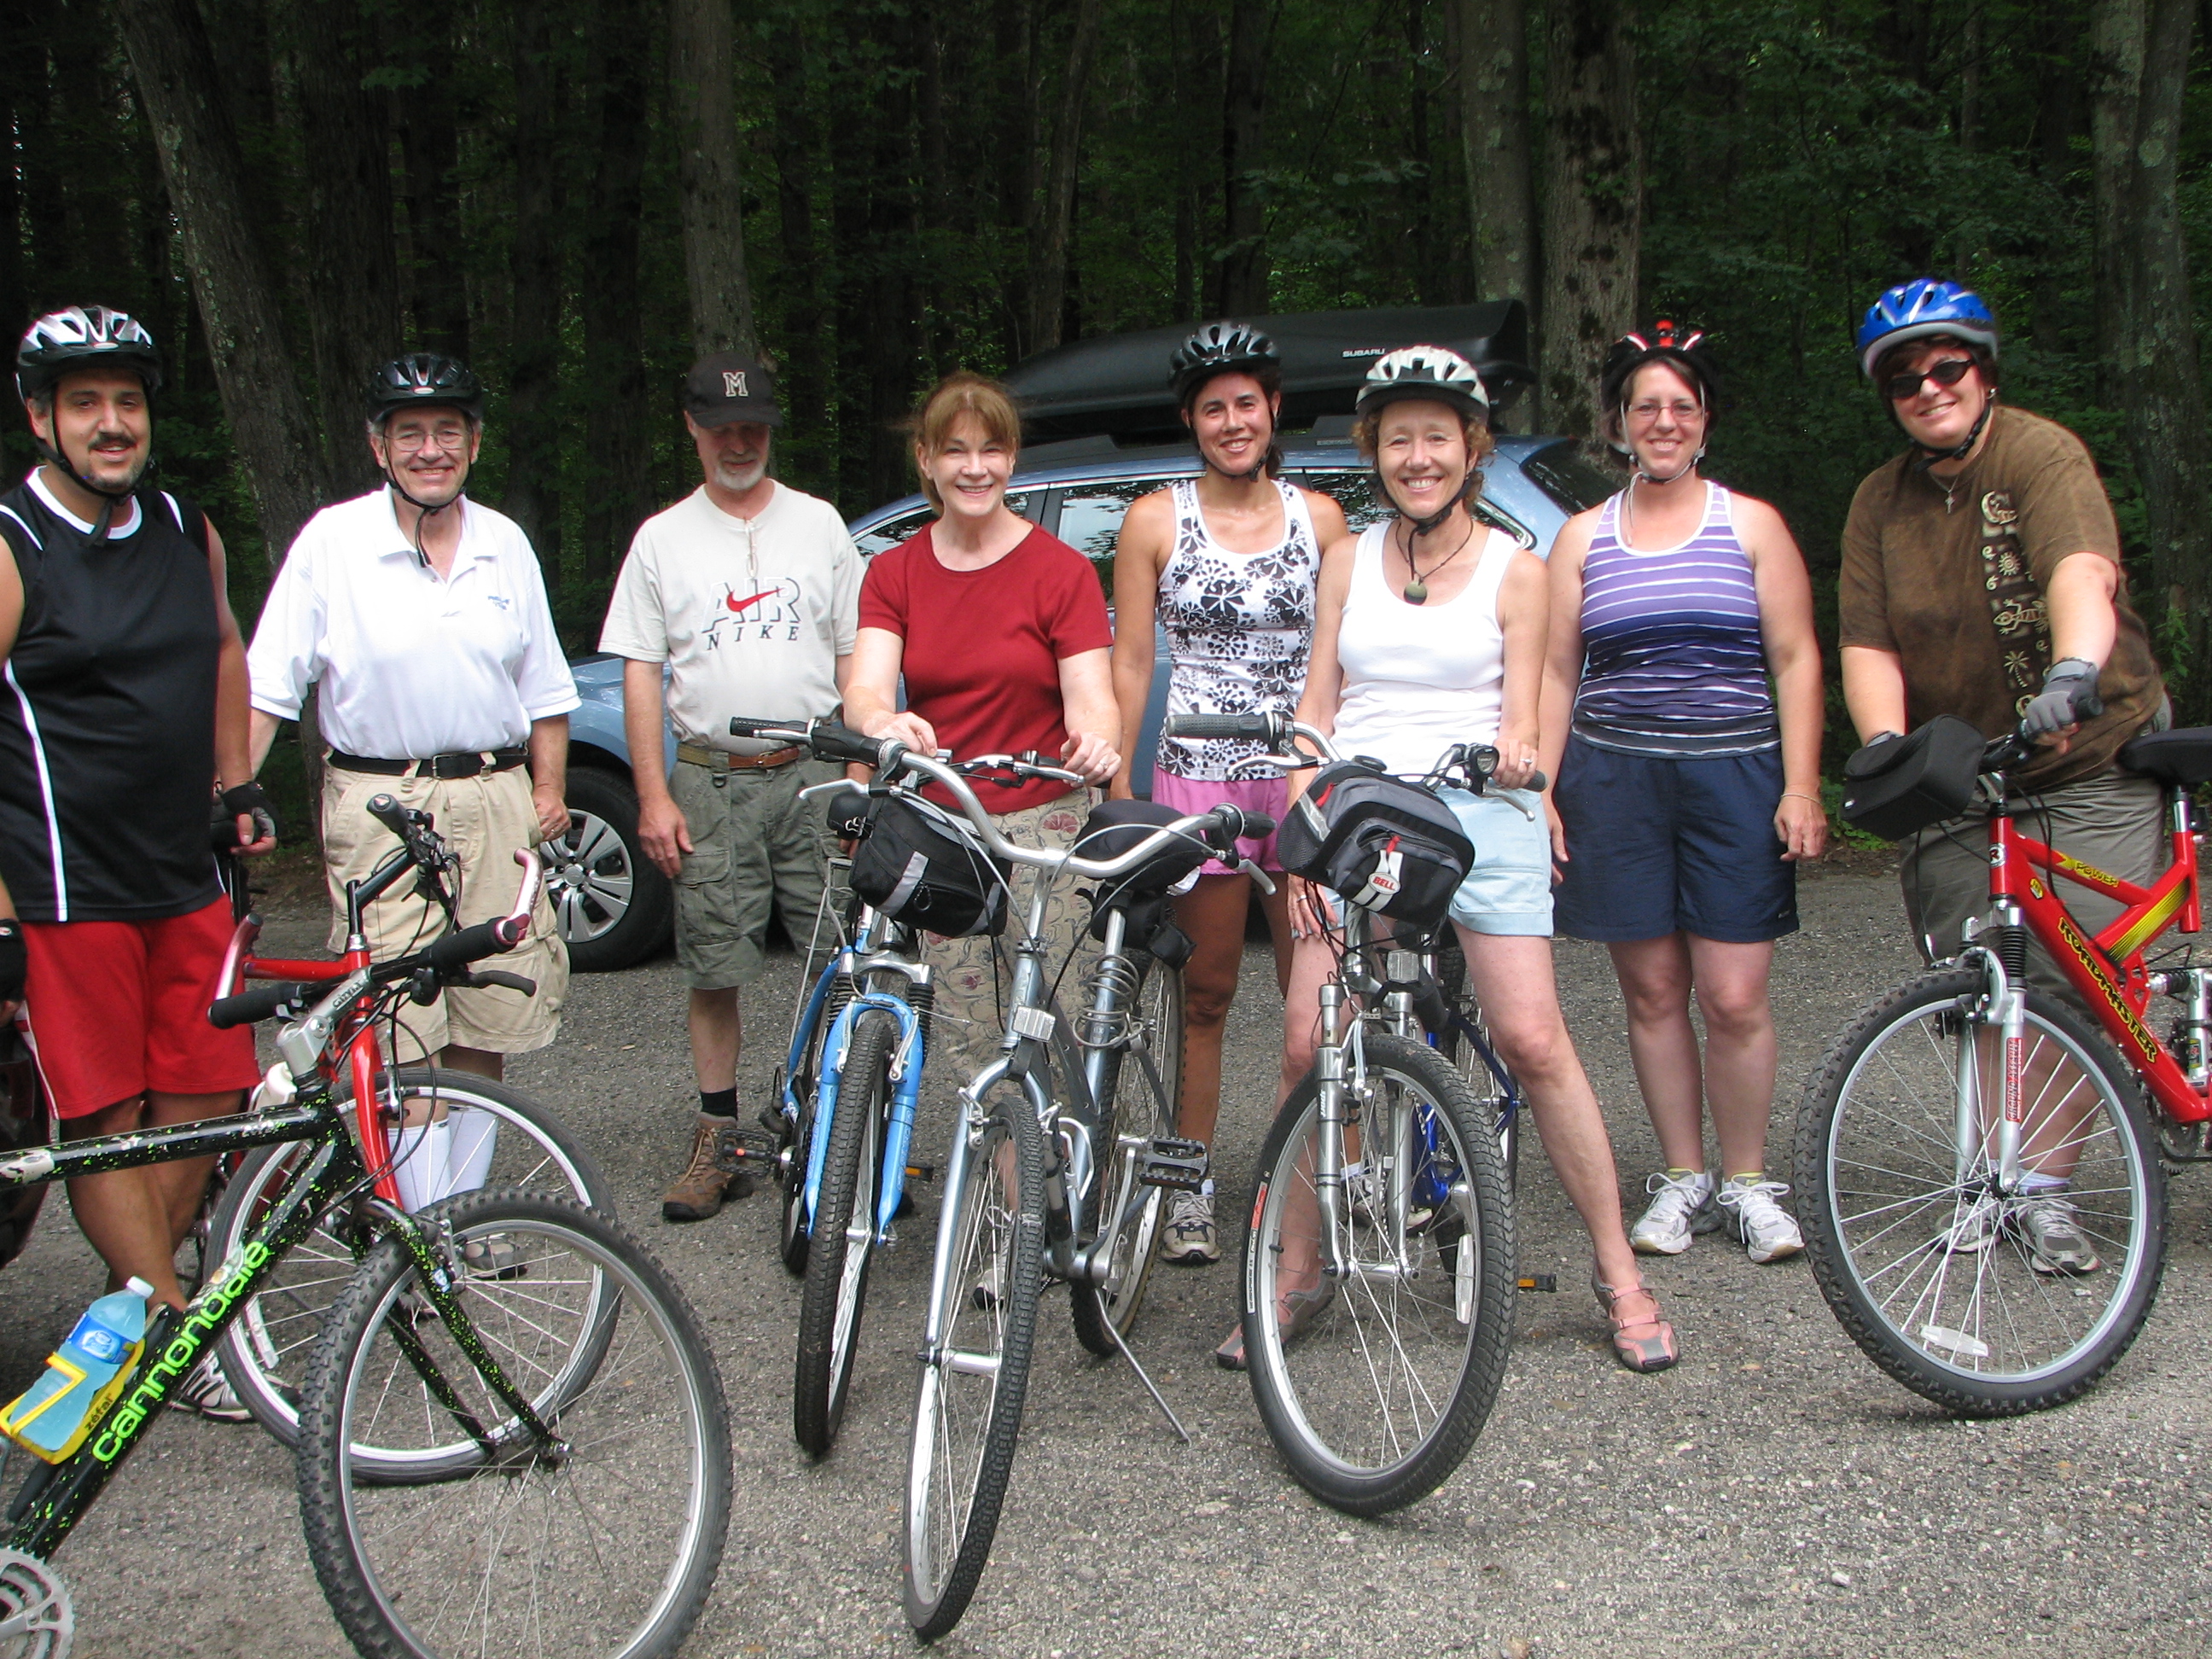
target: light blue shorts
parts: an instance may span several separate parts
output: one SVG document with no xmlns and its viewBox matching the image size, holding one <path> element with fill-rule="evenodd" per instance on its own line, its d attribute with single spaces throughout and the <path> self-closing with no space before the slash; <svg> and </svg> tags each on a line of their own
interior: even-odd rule
<svg viewBox="0 0 2212 1659">
<path fill-rule="evenodd" d="M 1552 860 L 1550 839 L 1540 794 L 1528 790 L 1493 788 L 1480 796 L 1449 788 L 1438 792 L 1475 848 L 1475 859 L 1468 874 L 1455 894 L 1449 908 L 1451 920 L 1472 932 L 1487 935 L 1550 937 L 1553 933 Z"/>
</svg>

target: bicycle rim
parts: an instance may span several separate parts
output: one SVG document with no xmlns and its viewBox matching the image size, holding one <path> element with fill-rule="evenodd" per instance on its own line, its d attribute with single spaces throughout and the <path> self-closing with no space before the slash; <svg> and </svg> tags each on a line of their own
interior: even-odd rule
<svg viewBox="0 0 2212 1659">
<path fill-rule="evenodd" d="M 360 1652 L 381 1656 L 586 1656 L 641 1659 L 680 1647 L 712 1583 L 723 1547 L 730 1495 L 729 1437 L 720 1383 L 691 1312 L 657 1262 L 607 1219 L 555 1199 L 509 1192 L 460 1200 L 445 1213 L 457 1239 L 500 1233 L 514 1243 L 526 1266 L 520 1278 L 462 1285 L 477 1333 L 508 1376 L 538 1382 L 532 1394 L 560 1439 L 557 1453 L 542 1452 L 491 1393 L 438 1317 L 413 1313 L 414 1266 L 393 1242 L 379 1246 L 336 1310 L 311 1381 L 300 1459 L 302 1510 L 311 1555 L 333 1611 Z M 393 1379 L 420 1382 L 392 1339 L 403 1321 L 505 1448 L 491 1455 L 467 1440 L 467 1455 L 434 1485 L 370 1487 L 349 1473 L 350 1439 L 394 1440 L 403 1427 L 442 1460 L 456 1431 L 450 1415 L 394 1396 Z"/>
<path fill-rule="evenodd" d="M 1073 1287 L 1071 1293 L 1078 1337 L 1089 1351 L 1105 1357 L 1119 1351 L 1102 1327 L 1109 1322 L 1126 1340 L 1133 1327 L 1154 1267 L 1167 1201 L 1165 1188 L 1137 1186 L 1138 1172 L 1150 1139 L 1176 1135 L 1180 1106 L 1184 1009 L 1182 970 L 1155 962 L 1145 978 L 1139 1001 L 1139 1023 L 1152 1062 L 1151 1073 L 1134 1054 L 1125 1057 L 1115 1084 L 1116 1099 L 1102 1106 L 1101 1116 L 1115 1127 L 1115 1141 L 1101 1168 L 1096 1213 L 1100 1227 L 1115 1227 L 1105 1281 L 1096 1288 Z M 1135 1208 L 1122 1218 L 1133 1192 L 1137 1195 Z"/>
<path fill-rule="evenodd" d="M 842 1421 L 859 1334 L 873 1249 L 884 1116 L 890 1091 L 889 1069 L 901 1032 L 894 1018 L 872 1011 L 858 1021 L 848 1049 L 830 1132 L 803 1292 L 796 1363 L 793 1411 L 795 1437 L 811 1456 L 827 1454 Z"/>
<path fill-rule="evenodd" d="M 1503 1375 L 1513 1316 L 1513 1229 L 1493 1134 L 1451 1067 L 1427 1046 L 1381 1034 L 1365 1039 L 1367 1097 L 1346 1136 L 1376 1177 L 1345 1196 L 1342 1277 L 1316 1280 L 1320 1087 L 1310 1075 L 1291 1096 L 1264 1152 L 1245 1255 L 1244 1328 L 1249 1378 L 1265 1424 L 1297 1480 L 1325 1501 L 1355 1513 L 1380 1514 L 1422 1498 L 1456 1468 L 1486 1418 Z"/>
<path fill-rule="evenodd" d="M 1506 1088 L 1482 1054 L 1455 1024 L 1437 1036 L 1436 1048 L 1458 1069 L 1478 1106 L 1495 1128 L 1498 1140 L 1500 1161 L 1510 1191 L 1516 1191 L 1523 1103 L 1508 1116 Z M 1468 988 L 1464 955 L 1455 931 L 1447 926 L 1435 951 L 1436 975 L 1447 1007 L 1481 1033 L 1486 1045 L 1490 1038 L 1480 1007 Z"/>
<path fill-rule="evenodd" d="M 1969 1414 L 2006 1414 L 2057 1403 L 2087 1389 L 2126 1349 L 2147 1317 L 2162 1269 L 2165 1241 L 2164 1178 L 2130 1079 L 2108 1048 L 2059 1006 L 2031 991 L 2026 1013 L 2021 1135 L 2022 1173 L 2064 1186 L 2002 1191 L 1994 1135 L 2002 1109 L 2001 1038 L 1976 1012 L 1984 984 L 1975 969 L 1928 975 L 1875 1005 L 1846 1033 L 1808 1085 L 1800 1128 L 1800 1191 L 1807 1196 L 1808 1245 L 1822 1291 L 1855 1340 L 1894 1377 L 1949 1409 Z M 2096 1258 L 2090 1271 L 2059 1271 L 2035 1249 L 2033 1209 L 2060 1195 Z M 1961 1086 L 1970 1087 L 1986 1105 L 1968 1105 L 1961 1147 Z"/>
<path fill-rule="evenodd" d="M 368 1246 L 351 1208 L 325 1213 L 313 1231 L 270 1269 L 261 1291 L 246 1305 L 222 1339 L 219 1350 L 226 1376 L 258 1421 L 286 1446 L 297 1445 L 300 1392 L 328 1311 L 355 1274 L 360 1251 Z M 457 1081 L 453 1073 L 410 1067 L 394 1074 L 404 1103 L 434 1097 L 447 1106 L 457 1135 L 472 1115 L 481 1113 L 498 1127 L 487 1189 L 544 1189 L 613 1215 L 612 1191 L 593 1162 L 550 1111 L 526 1095 L 486 1080 Z M 210 1247 L 217 1261 L 229 1260 L 264 1218 L 311 1147 L 301 1142 L 252 1153 L 233 1178 L 210 1230 Z M 355 1449 L 373 1471 L 382 1467 L 380 1448 L 363 1444 Z"/>
<path fill-rule="evenodd" d="M 912 1434 L 904 1514 L 903 1596 L 909 1622 L 925 1639 L 943 1634 L 959 1622 L 987 1560 L 1010 1473 L 1024 1400 L 1042 1275 L 1042 1139 L 1030 1103 L 1015 1091 L 1005 1090 L 972 1146 L 949 1224 L 941 1227 L 942 1294 L 933 1290 L 928 1329 L 941 1335 L 924 1352 Z"/>
</svg>

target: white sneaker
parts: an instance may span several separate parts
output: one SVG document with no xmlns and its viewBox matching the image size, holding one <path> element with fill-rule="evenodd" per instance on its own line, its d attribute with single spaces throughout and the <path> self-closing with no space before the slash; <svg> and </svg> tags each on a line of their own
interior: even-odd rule
<svg viewBox="0 0 2212 1659">
<path fill-rule="evenodd" d="M 1791 1256 L 1802 1249 L 1803 1241 L 1798 1225 L 1777 1201 L 1790 1191 L 1786 1184 L 1758 1177 L 1746 1178 L 1730 1177 L 1719 1189 L 1717 1200 L 1732 1234 L 1745 1244 L 1750 1261 L 1761 1264 Z"/>
<path fill-rule="evenodd" d="M 1680 1255 L 1689 1248 L 1694 1233 L 1710 1232 L 1721 1224 L 1714 1206 L 1714 1182 L 1709 1173 L 1700 1170 L 1680 1176 L 1658 1171 L 1647 1178 L 1646 1191 L 1657 1195 L 1629 1233 L 1632 1249 L 1643 1254 Z"/>
<path fill-rule="evenodd" d="M 2080 1275 L 2093 1273 L 2101 1265 L 2094 1249 L 2078 1224 L 2076 1207 L 2069 1199 L 2057 1193 L 2027 1198 L 2010 1217 L 2013 1229 L 2029 1248 L 2031 1267 L 2045 1275 Z"/>
<path fill-rule="evenodd" d="M 1950 1254 L 1978 1254 L 1987 1250 L 1999 1234 L 2002 1209 L 1997 1200 L 1985 1194 L 1961 1209 L 1950 1226 L 1939 1237 L 1938 1246 Z"/>
<path fill-rule="evenodd" d="M 1213 1195 L 1203 1193 L 1185 1191 L 1176 1193 L 1164 1228 L 1161 1259 L 1173 1265 L 1207 1265 L 1218 1261 L 1220 1254 L 1215 1224 Z"/>
</svg>

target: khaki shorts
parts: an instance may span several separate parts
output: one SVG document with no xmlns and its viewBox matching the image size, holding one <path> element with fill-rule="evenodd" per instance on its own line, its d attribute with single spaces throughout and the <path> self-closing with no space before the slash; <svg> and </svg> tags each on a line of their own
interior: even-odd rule
<svg viewBox="0 0 2212 1659">
<path fill-rule="evenodd" d="M 787 935 L 804 948 L 813 932 L 822 901 L 830 843 L 824 801 L 798 799 L 799 790 L 842 775 L 834 763 L 804 759 L 775 769 L 738 769 L 723 772 L 679 760 L 670 779 L 671 793 L 686 823 L 693 850 L 684 857 L 675 884 L 675 939 L 678 964 L 690 989 L 731 989 L 752 981 L 763 968 L 765 939 L 771 912 L 781 915 Z"/>
<path fill-rule="evenodd" d="M 333 767 L 326 770 L 323 796 L 324 851 L 333 911 L 330 949 L 344 949 L 344 884 L 368 877 L 399 843 L 391 831 L 368 815 L 367 802 L 381 793 L 432 814 L 435 828 L 459 857 L 460 868 L 446 878 L 458 890 L 458 916 L 463 927 L 497 917 L 511 909 L 523 872 L 512 858 L 518 848 L 535 853 L 540 841 L 528 771 L 520 767 L 472 778 L 442 780 L 357 773 Z M 546 1047 L 557 1036 L 568 977 L 568 957 L 550 902 L 541 896 L 528 937 L 516 950 L 485 964 L 536 981 L 535 997 L 502 988 L 449 988 L 427 1008 L 403 1002 L 395 1060 L 410 1062 L 450 1044 L 498 1054 L 520 1054 Z M 371 953 L 379 961 L 421 948 L 446 930 L 443 916 L 404 878 L 371 907 L 366 923 Z"/>
</svg>

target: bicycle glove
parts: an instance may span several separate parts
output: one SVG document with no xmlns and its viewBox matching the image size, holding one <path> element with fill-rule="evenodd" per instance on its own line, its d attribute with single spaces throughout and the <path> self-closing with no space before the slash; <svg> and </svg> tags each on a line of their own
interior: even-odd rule
<svg viewBox="0 0 2212 1659">
<path fill-rule="evenodd" d="M 2032 738 L 2074 726 L 2104 712 L 2097 690 L 2099 666 L 2081 658 L 2066 658 L 2054 663 L 2046 673 L 2042 691 L 2029 702 L 2022 714 L 2022 730 Z"/>
<path fill-rule="evenodd" d="M 239 816 L 252 815 L 255 826 L 254 840 L 274 839 L 278 830 L 271 805 L 258 781 L 250 781 L 222 792 L 220 805 L 224 815 L 234 821 Z"/>
<path fill-rule="evenodd" d="M 27 946 L 21 923 L 13 917 L 0 920 L 0 1005 L 20 1001 L 23 994 L 27 963 Z"/>
</svg>

